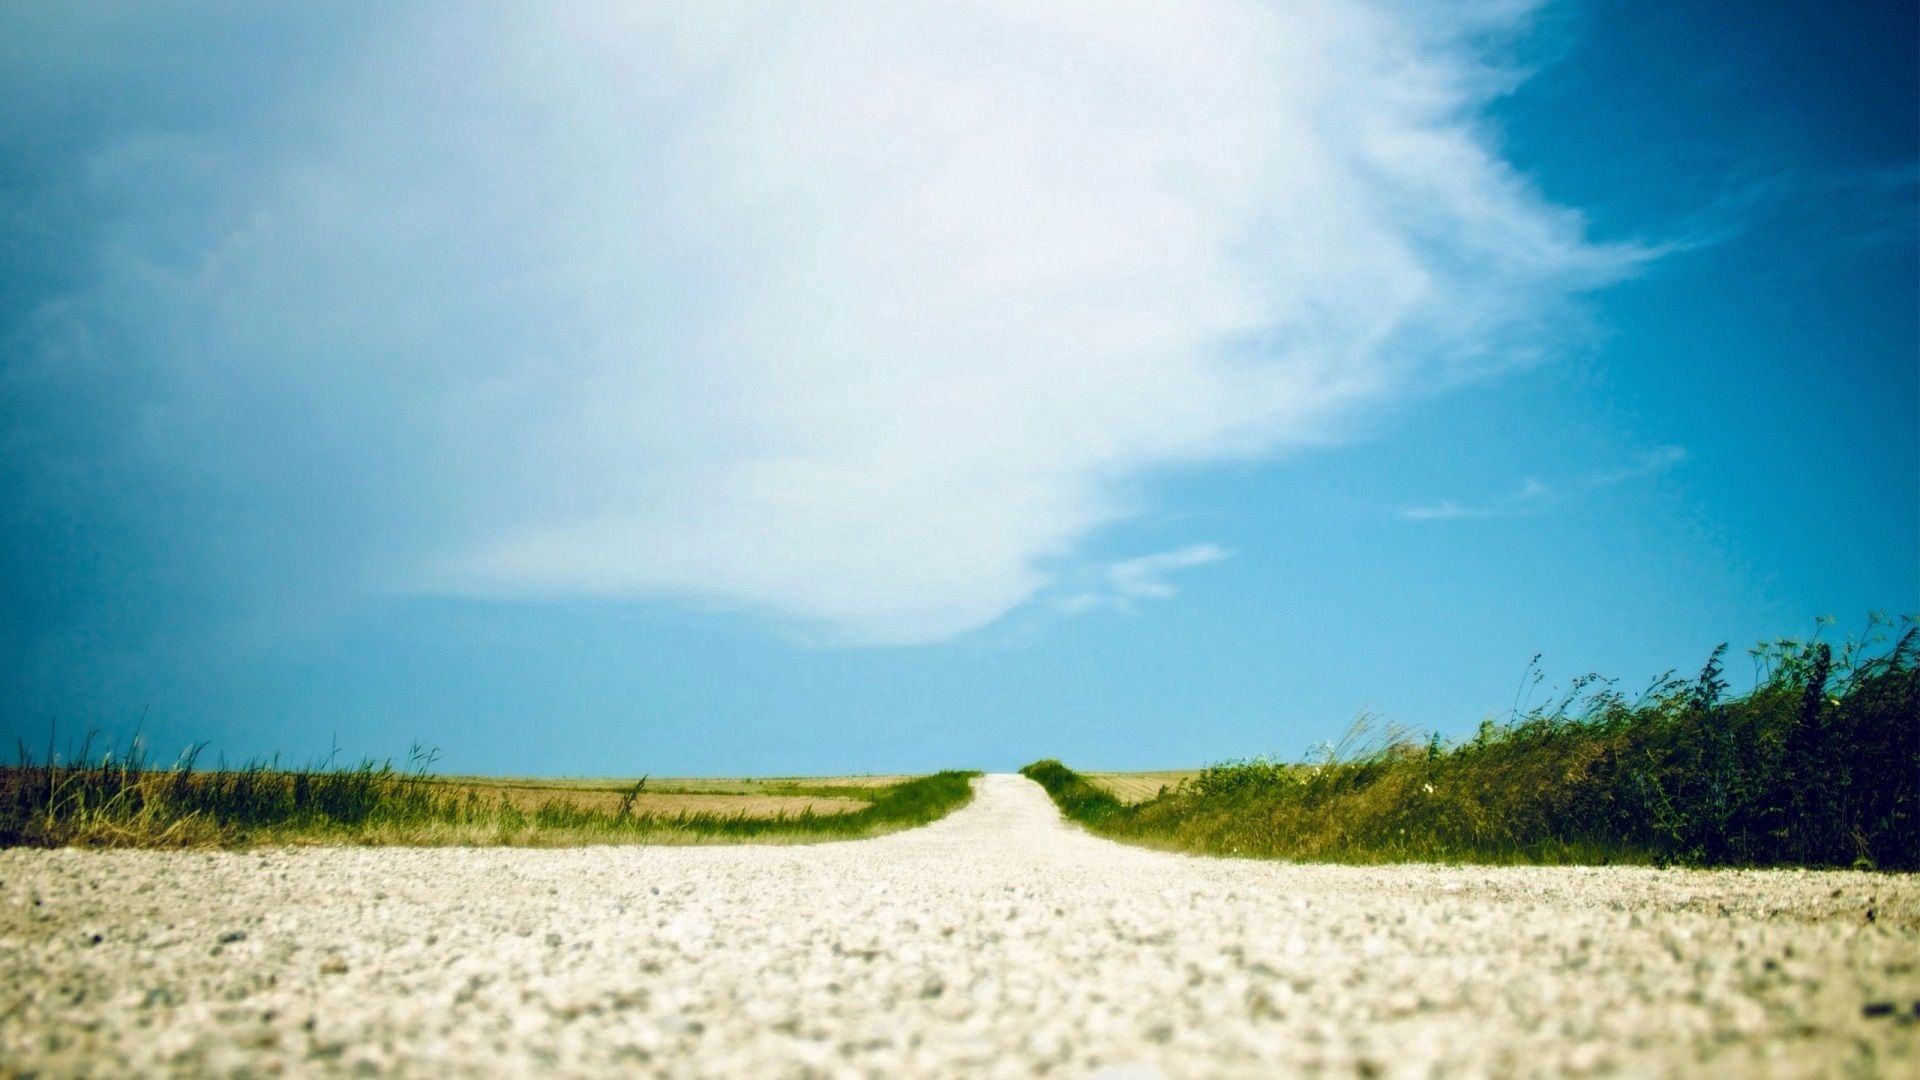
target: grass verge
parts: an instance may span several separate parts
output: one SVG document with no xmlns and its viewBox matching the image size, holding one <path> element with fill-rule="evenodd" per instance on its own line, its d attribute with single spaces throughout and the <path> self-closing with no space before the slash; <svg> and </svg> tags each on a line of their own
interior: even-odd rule
<svg viewBox="0 0 1920 1080">
<path fill-rule="evenodd" d="M 1632 700 L 1598 677 L 1585 676 L 1559 701 L 1511 713 L 1508 722 L 1485 721 L 1475 738 L 1458 745 L 1361 720 L 1342 741 L 1301 762 L 1249 759 L 1218 764 L 1156 797 L 1132 805 L 1055 760 L 1035 762 L 1021 771 L 1043 785 L 1068 817 L 1112 838 L 1201 853 L 1348 862 L 1611 863 L 1920 869 L 1920 684 L 1914 627 L 1887 649 L 1884 636 L 1866 646 L 1778 640 L 1753 649 L 1759 685 L 1743 698 L 1725 699 L 1721 648 L 1692 680 L 1664 676 Z"/>
<path fill-rule="evenodd" d="M 767 799 L 742 792 L 740 813 L 710 809 L 724 798 L 704 791 L 687 800 L 703 809 L 674 811 L 672 793 L 649 790 L 645 778 L 613 793 L 576 783 L 553 786 L 436 777 L 427 771 L 432 758 L 417 753 L 408 769 L 370 762 L 349 768 L 285 769 L 269 764 L 201 772 L 190 755 L 171 769 L 149 768 L 138 751 L 103 754 L 95 765 L 35 764 L 23 751 L 19 765 L 0 768 L 0 846 L 186 847 L 297 844 L 567 846 L 626 843 L 796 842 L 861 838 L 929 823 L 969 801 L 971 772 L 945 772 L 877 785 L 856 779 L 845 784 L 804 780 L 762 787 L 781 797 L 832 800 L 839 812 L 766 810 Z"/>
</svg>

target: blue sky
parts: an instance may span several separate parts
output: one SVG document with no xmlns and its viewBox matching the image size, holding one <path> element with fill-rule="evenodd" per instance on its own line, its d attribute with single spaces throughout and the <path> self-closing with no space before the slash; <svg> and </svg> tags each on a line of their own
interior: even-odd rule
<svg viewBox="0 0 1920 1080">
<path fill-rule="evenodd" d="M 1911 4 L 1237 4 L 1115 12 L 995 4 L 490 10 L 462 6 L 8 5 L 0 24 L 0 735 L 144 730 L 159 757 L 200 739 L 226 755 L 400 754 L 417 739 L 458 772 L 653 775 L 1010 768 L 1049 755 L 1086 767 L 1161 768 L 1266 752 L 1294 757 L 1360 712 L 1457 736 L 1508 706 L 1535 652 L 1552 683 L 1592 669 L 1633 684 L 1753 640 L 1920 610 L 1920 35 Z"/>
</svg>

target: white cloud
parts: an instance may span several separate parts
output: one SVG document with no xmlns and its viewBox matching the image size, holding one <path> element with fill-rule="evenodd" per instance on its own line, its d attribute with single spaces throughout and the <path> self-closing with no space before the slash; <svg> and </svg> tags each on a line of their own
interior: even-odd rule
<svg viewBox="0 0 1920 1080">
<path fill-rule="evenodd" d="M 1440 502 L 1428 505 L 1406 507 L 1399 510 L 1399 516 L 1406 520 L 1422 521 L 1453 520 L 1494 516 L 1496 512 L 1491 506 L 1473 506 L 1463 505 L 1452 500 L 1441 500 Z"/>
<path fill-rule="evenodd" d="M 1124 598 L 1169 598 L 1177 594 L 1177 589 L 1164 579 L 1168 573 L 1209 564 L 1228 558 L 1230 553 L 1213 544 L 1202 543 L 1187 546 L 1176 550 L 1134 558 L 1114 563 L 1109 569 L 1108 578 L 1115 593 Z"/>
<path fill-rule="evenodd" d="M 1604 488 L 1664 473 L 1685 462 L 1689 456 L 1683 447 L 1671 445 L 1657 447 L 1642 454 L 1630 464 L 1616 468 L 1592 472 L 1579 479 L 1579 486 L 1588 490 Z"/>
<path fill-rule="evenodd" d="M 429 7 L 395 19 L 328 79 L 225 129 L 130 133 L 95 156 L 94 183 L 128 206 L 108 245 L 101 308 L 152 312 L 134 333 L 164 356 L 150 409 L 165 467 L 235 491 L 292 485 L 304 493 L 281 525 L 355 550 L 358 570 L 381 588 L 494 596 L 682 597 L 767 612 L 854 642 L 929 642 L 984 625 L 1033 596 L 1091 532 L 1135 512 L 1145 471 L 1281 452 L 1335 438 L 1361 409 L 1536 357 L 1567 297 L 1626 273 L 1639 253 L 1587 242 L 1579 215 L 1546 203 L 1496 155 L 1478 110 L 1506 82 L 1465 44 L 1525 17 L 1514 5 L 1208 2 L 1162 5 L 943 3 L 732 5 L 522 5 L 500 15 Z M 1111 581 L 1123 596 L 1170 590 L 1153 555 Z"/>
<path fill-rule="evenodd" d="M 1688 456 L 1684 448 L 1670 445 L 1651 449 L 1628 465 L 1586 473 L 1559 487 L 1529 477 L 1510 495 L 1476 504 L 1464 504 L 1451 500 L 1442 500 L 1434 504 L 1405 507 L 1396 512 L 1403 520 L 1432 521 L 1486 518 L 1506 518 L 1526 516 L 1546 505 L 1573 495 L 1600 490 L 1663 473 L 1683 463 Z"/>
<path fill-rule="evenodd" d="M 1178 594 L 1178 588 L 1166 578 L 1169 574 L 1218 562 L 1231 557 L 1232 553 L 1212 543 L 1196 543 L 1173 550 L 1112 562 L 1053 605 L 1069 615 L 1098 610 L 1134 611 L 1140 600 L 1170 599 Z"/>
</svg>

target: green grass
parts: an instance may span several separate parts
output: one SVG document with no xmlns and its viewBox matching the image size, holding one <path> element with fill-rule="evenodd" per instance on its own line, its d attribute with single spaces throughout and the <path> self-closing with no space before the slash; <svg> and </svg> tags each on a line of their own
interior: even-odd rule
<svg viewBox="0 0 1920 1080">
<path fill-rule="evenodd" d="M 172 847 L 331 843 L 339 844 L 564 846 L 625 843 L 798 842 L 863 837 L 932 822 L 970 799 L 970 772 L 944 772 L 883 785 L 797 781 L 751 787 L 754 794 L 805 795 L 858 800 L 860 808 L 841 813 L 647 812 L 634 808 L 642 792 L 655 795 L 644 779 L 627 786 L 625 796 L 589 806 L 570 796 L 581 790 L 579 784 L 552 784 L 553 796 L 531 806 L 507 797 L 541 785 L 502 784 L 495 793 L 468 781 L 452 782 L 429 773 L 431 757 L 417 752 L 406 770 L 388 763 L 290 769 L 263 762 L 236 769 L 197 770 L 192 753 L 171 769 L 149 768 L 138 751 L 104 753 L 92 764 L 35 763 L 23 749 L 19 765 L 0 769 L 0 846 Z M 75 761 L 93 760 L 84 746 Z"/>
<path fill-rule="evenodd" d="M 1046 788 L 1066 815 L 1099 834 L 1140 843 L 1212 854 L 1355 862 L 1630 863 L 1920 869 L 1920 672 L 1916 666 L 1916 628 L 1909 627 L 1890 648 L 1883 634 L 1865 646 L 1779 640 L 1753 649 L 1758 687 L 1741 698 L 1725 700 L 1721 648 L 1693 679 L 1662 678 L 1631 699 L 1597 676 L 1583 677 L 1562 699 L 1484 723 L 1475 738 L 1455 746 L 1361 720 L 1343 741 L 1301 763 L 1256 759 L 1223 762 L 1156 798 L 1130 805 L 1055 760 L 1036 762 L 1022 771 Z"/>
</svg>

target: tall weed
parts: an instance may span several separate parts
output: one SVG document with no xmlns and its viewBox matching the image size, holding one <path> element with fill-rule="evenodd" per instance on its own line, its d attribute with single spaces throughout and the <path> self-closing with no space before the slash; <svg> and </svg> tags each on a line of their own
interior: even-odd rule
<svg viewBox="0 0 1920 1080">
<path fill-rule="evenodd" d="M 970 796 L 970 772 L 943 772 L 878 788 L 851 789 L 866 805 L 841 814 L 643 813 L 634 808 L 646 780 L 626 789 L 616 807 L 585 806 L 558 797 L 526 810 L 508 799 L 441 782 L 430 772 L 436 755 L 416 747 L 404 769 L 388 763 L 284 768 L 274 761 L 201 771 L 196 748 L 168 769 L 150 766 L 138 741 L 125 751 L 109 749 L 94 758 L 90 739 L 62 765 L 50 750 L 42 762 L 21 748 L 18 765 L 0 768 L 0 846 L 231 846 L 260 843 L 501 844 L 552 846 L 591 843 L 848 838 L 927 823 L 963 804 Z"/>
<path fill-rule="evenodd" d="M 1054 760 L 1022 770 L 1046 786 L 1069 816 L 1106 835 L 1210 853 L 1342 861 L 1613 862 L 1920 869 L 1920 627 L 1909 624 L 1889 645 L 1888 621 L 1876 617 L 1864 642 L 1774 641 L 1751 649 L 1758 685 L 1743 697 L 1728 699 L 1723 645 L 1691 680 L 1664 675 L 1631 700 L 1597 675 L 1583 677 L 1560 699 L 1533 707 L 1517 703 L 1504 720 L 1487 720 L 1473 738 L 1454 746 L 1362 718 L 1344 739 L 1294 764 L 1263 758 L 1225 762 L 1153 800 L 1130 806 L 1089 796 L 1090 783 Z"/>
</svg>

